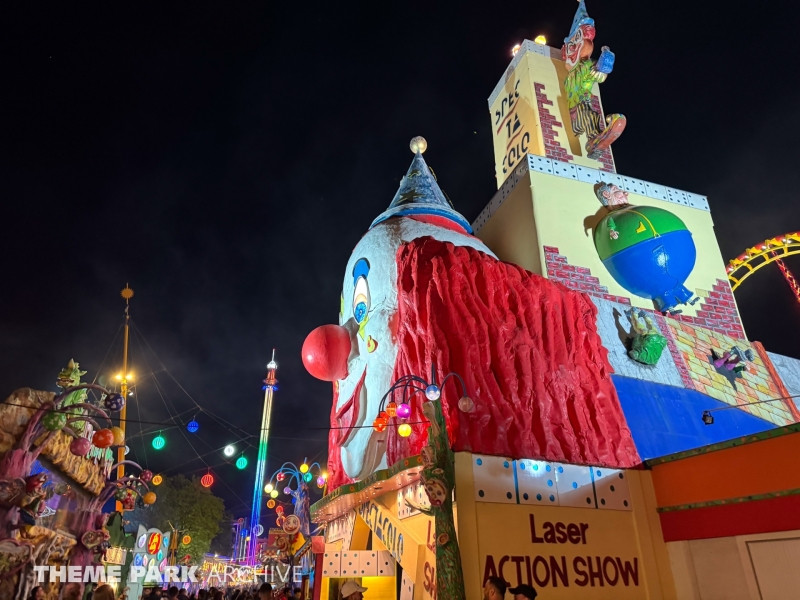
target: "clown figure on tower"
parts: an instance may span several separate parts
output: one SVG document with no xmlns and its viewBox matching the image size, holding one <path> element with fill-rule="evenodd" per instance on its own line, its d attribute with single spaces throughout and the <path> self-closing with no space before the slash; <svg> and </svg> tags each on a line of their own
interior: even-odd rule
<svg viewBox="0 0 800 600">
<path fill-rule="evenodd" d="M 595 83 L 603 83 L 613 69 L 615 57 L 608 47 L 603 47 L 596 63 L 591 57 L 594 47 L 595 28 L 593 19 L 589 17 L 583 0 L 580 0 L 569 36 L 565 38 L 562 53 L 568 72 L 564 84 L 570 115 L 573 133 L 577 136 L 585 133 L 587 137 L 586 150 L 590 158 L 595 158 L 602 151 L 608 148 L 619 136 L 625 128 L 626 120 L 622 114 L 610 114 L 604 122 L 599 109 L 599 101 L 594 105 L 592 91 Z"/>
</svg>

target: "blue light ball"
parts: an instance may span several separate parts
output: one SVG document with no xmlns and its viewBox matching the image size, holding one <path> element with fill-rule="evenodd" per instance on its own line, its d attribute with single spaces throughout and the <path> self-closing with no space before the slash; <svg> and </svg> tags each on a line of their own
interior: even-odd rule
<svg viewBox="0 0 800 600">
<path fill-rule="evenodd" d="M 104 400 L 104 405 L 106 409 L 112 412 L 116 412 L 121 410 L 125 405 L 125 400 L 121 394 L 117 393 L 111 393 L 106 396 Z"/>
<path fill-rule="evenodd" d="M 425 390 L 425 394 L 428 400 L 434 401 L 439 399 L 440 395 L 440 390 L 438 386 L 434 384 L 430 384 Z"/>
<path fill-rule="evenodd" d="M 199 430 L 199 425 L 196 420 L 192 419 L 187 425 L 187 430 L 191 433 L 195 433 Z"/>
</svg>

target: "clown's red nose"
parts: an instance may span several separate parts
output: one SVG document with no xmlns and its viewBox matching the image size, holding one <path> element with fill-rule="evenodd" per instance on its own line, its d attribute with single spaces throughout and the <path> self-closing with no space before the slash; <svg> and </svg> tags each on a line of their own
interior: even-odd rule
<svg viewBox="0 0 800 600">
<path fill-rule="evenodd" d="M 348 373 L 347 364 L 351 349 L 351 342 L 350 335 L 347 329 L 338 325 L 324 325 L 315 329 L 307 336 L 302 348 L 302 360 L 308 372 L 313 376 L 324 381 L 332 381 L 344 379 Z"/>
</svg>

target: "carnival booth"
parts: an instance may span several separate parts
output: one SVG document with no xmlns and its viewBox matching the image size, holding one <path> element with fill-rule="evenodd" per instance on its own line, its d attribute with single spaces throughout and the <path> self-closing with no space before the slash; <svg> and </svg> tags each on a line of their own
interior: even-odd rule
<svg viewBox="0 0 800 600">
<path fill-rule="evenodd" d="M 626 128 L 623 114 L 604 115 L 598 87 L 614 69 L 614 54 L 606 47 L 593 59 L 595 26 L 582 0 L 561 50 L 548 47 L 543 39 L 523 42 L 489 99 L 494 138 L 498 191 L 472 225 L 456 211 L 423 158 L 427 141 L 412 139 L 413 161 L 389 207 L 371 223 L 345 268 L 338 323 L 319 327 L 306 338 L 302 358 L 311 375 L 334 384 L 328 468 L 330 493 L 312 507 L 312 520 L 327 525 L 320 598 L 333 600 L 343 581 L 354 578 L 370 589 L 365 598 L 483 598 L 482 586 L 491 575 L 537 588 L 546 598 L 681 598 L 662 529 L 666 519 L 645 461 L 793 424 L 800 416 L 783 380 L 800 371 L 798 361 L 773 355 L 746 339 L 704 197 L 617 174 L 610 146 Z"/>
<path fill-rule="evenodd" d="M 112 448 L 124 446 L 124 432 L 118 427 L 113 427 L 109 415 L 124 407 L 124 396 L 109 391 L 99 385 L 80 383 L 80 377 L 85 374 L 73 360 L 58 374 L 57 385 L 63 390 L 58 394 L 25 388 L 14 392 L 0 407 L 0 569 L 0 598 L 23 598 L 37 585 L 43 585 L 48 598 L 56 599 L 64 582 L 49 580 L 37 582 L 33 567 L 100 566 L 104 564 L 120 564 L 120 551 L 113 550 L 115 541 L 119 549 L 125 544 L 121 523 L 114 521 L 112 538 L 108 525 L 110 514 L 102 512 L 106 503 L 115 498 L 126 510 L 134 508 L 137 497 L 147 504 L 155 502 L 155 493 L 149 492 L 147 484 L 153 475 L 129 460 L 115 464 Z M 125 466 L 140 474 L 111 480 Z"/>
</svg>

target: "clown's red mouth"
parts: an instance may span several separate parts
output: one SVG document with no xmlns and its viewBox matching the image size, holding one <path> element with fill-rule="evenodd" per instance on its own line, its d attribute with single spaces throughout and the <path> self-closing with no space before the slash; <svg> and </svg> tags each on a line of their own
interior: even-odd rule
<svg viewBox="0 0 800 600">
<path fill-rule="evenodd" d="M 366 366 L 359 381 L 356 385 L 350 398 L 337 412 L 335 416 L 338 428 L 337 445 L 344 446 L 349 440 L 356 426 L 360 412 L 360 396 L 366 375 Z"/>
</svg>

